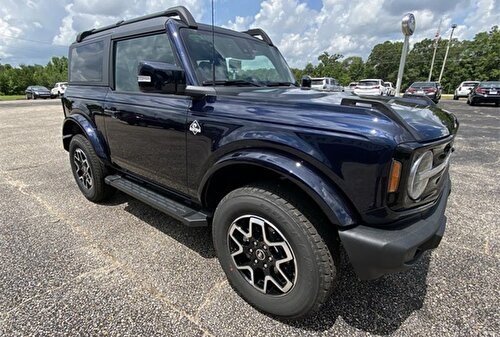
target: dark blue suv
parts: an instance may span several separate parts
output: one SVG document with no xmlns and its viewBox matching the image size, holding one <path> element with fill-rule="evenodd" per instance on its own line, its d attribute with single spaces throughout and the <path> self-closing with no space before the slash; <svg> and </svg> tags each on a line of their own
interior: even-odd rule
<svg viewBox="0 0 500 337">
<path fill-rule="evenodd" d="M 241 32 L 198 24 L 184 7 L 176 7 L 163 12 L 80 33 L 70 48 L 69 85 L 62 101 L 64 110 L 63 141 L 76 182 L 87 199 L 94 202 L 104 201 L 116 190 L 122 191 L 172 216 L 187 226 L 211 226 L 214 245 L 222 267 L 235 290 L 256 308 L 279 317 L 300 318 L 320 308 L 334 288 L 339 271 L 338 256 L 344 251 L 360 279 L 372 279 L 388 273 L 407 269 L 415 263 L 424 251 L 437 247 L 445 230 L 445 209 L 450 189 L 448 168 L 458 124 L 454 115 L 426 101 L 385 97 L 374 99 L 339 93 L 318 92 L 298 86 L 286 62 L 267 34 L 259 28 Z"/>
</svg>

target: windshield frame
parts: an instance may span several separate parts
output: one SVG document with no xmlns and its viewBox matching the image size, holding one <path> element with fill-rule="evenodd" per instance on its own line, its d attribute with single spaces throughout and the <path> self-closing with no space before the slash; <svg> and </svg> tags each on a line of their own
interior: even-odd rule
<svg viewBox="0 0 500 337">
<path fill-rule="evenodd" d="M 279 58 L 276 61 L 283 63 L 281 65 L 288 75 L 289 79 L 283 79 L 279 81 L 252 81 L 252 83 L 258 84 L 257 86 L 265 87 L 267 83 L 274 87 L 278 83 L 290 83 L 290 85 L 282 85 L 285 86 L 297 86 L 297 81 L 292 72 L 290 67 L 277 47 L 269 44 L 261 40 L 246 34 L 230 31 L 221 31 L 220 29 L 216 29 L 214 33 L 216 39 L 218 35 L 226 38 L 241 39 L 245 39 L 253 43 L 260 44 L 264 47 L 273 49 L 274 54 Z M 190 46 L 186 41 L 186 35 L 191 31 L 200 34 L 206 34 L 204 35 L 212 34 L 212 30 L 198 28 L 196 29 L 182 27 L 179 31 L 179 35 L 181 39 L 188 61 L 195 79 L 198 82 L 193 85 L 229 86 L 228 85 L 217 83 L 222 81 L 222 79 L 216 77 L 216 83 L 212 85 L 212 77 L 208 81 L 200 77 L 198 70 L 197 72 L 198 66 L 195 59 L 191 55 L 192 52 Z M 243 86 L 236 84 L 230 86 L 244 87 L 251 88 L 255 88 L 255 86 Z M 275 68 L 278 74 L 282 76 L 273 62 L 273 60 L 269 59 Z M 234 80 L 230 78 L 226 78 L 227 81 L 238 81 L 239 79 Z M 206 83 L 210 81 L 210 85 Z"/>
</svg>

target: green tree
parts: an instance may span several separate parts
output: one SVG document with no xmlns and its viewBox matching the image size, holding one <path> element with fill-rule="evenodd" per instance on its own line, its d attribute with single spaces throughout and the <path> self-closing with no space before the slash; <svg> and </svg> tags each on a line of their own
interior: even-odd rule
<svg viewBox="0 0 500 337">
<path fill-rule="evenodd" d="M 403 42 L 395 42 L 387 41 L 383 43 L 375 45 L 370 54 L 367 60 L 365 68 L 365 76 L 369 78 L 379 78 L 388 81 L 396 82 L 399 63 Z"/>
</svg>

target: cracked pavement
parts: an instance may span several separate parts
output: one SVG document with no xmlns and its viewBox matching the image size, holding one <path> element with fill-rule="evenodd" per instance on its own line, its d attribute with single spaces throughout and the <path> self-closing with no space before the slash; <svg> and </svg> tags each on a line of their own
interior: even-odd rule
<svg viewBox="0 0 500 337">
<path fill-rule="evenodd" d="M 358 281 L 346 261 L 342 262 L 343 274 L 339 280 L 336 291 L 320 313 L 301 322 L 282 322 L 257 312 L 236 295 L 227 282 L 214 254 L 209 230 L 205 228 L 190 228 L 140 202 L 119 192 L 106 204 L 91 204 L 80 193 L 70 171 L 67 153 L 63 150 L 61 138 L 62 110 L 59 100 L 47 101 L 9 102 L 0 104 L 0 336 L 43 335 L 200 336 L 338 336 L 390 335 L 401 336 L 495 336 L 500 334 L 498 302 L 500 295 L 498 276 L 500 264 L 499 240 L 500 152 L 500 109 L 492 106 L 469 107 L 462 101 L 444 101 L 439 104 L 456 113 L 461 124 L 451 169 L 453 188 L 447 208 L 448 226 L 440 247 L 431 253 L 426 253 L 414 268 L 407 272 L 389 275 L 373 281 Z"/>
</svg>

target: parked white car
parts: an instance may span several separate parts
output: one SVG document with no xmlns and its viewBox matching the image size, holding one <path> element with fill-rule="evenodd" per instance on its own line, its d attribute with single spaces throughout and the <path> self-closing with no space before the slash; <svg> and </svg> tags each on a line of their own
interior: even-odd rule
<svg viewBox="0 0 500 337">
<path fill-rule="evenodd" d="M 313 89 L 326 91 L 330 91 L 339 92 L 343 91 L 343 87 L 340 85 L 336 79 L 328 77 L 324 77 L 320 78 L 311 78 L 311 88 Z"/>
<path fill-rule="evenodd" d="M 57 82 L 54 87 L 54 88 L 51 89 L 51 96 L 54 97 L 59 97 L 63 95 L 65 91 L 67 86 L 67 82 Z"/>
<path fill-rule="evenodd" d="M 463 81 L 459 86 L 456 90 L 455 89 L 453 100 L 457 100 L 461 97 L 468 97 L 471 90 L 475 88 L 480 82 L 478 81 Z"/>
<path fill-rule="evenodd" d="M 352 92 L 354 89 L 358 84 L 358 82 L 351 82 L 347 85 L 349 86 L 344 87 L 344 91 L 348 92 Z"/>
<path fill-rule="evenodd" d="M 396 91 L 394 87 L 392 82 L 384 82 L 384 85 L 386 89 L 385 95 L 388 96 L 395 96 Z"/>
<path fill-rule="evenodd" d="M 354 88 L 354 93 L 359 96 L 382 96 L 386 94 L 386 88 L 384 85 L 384 81 L 380 79 L 365 79 L 358 82 L 358 85 Z"/>
</svg>

